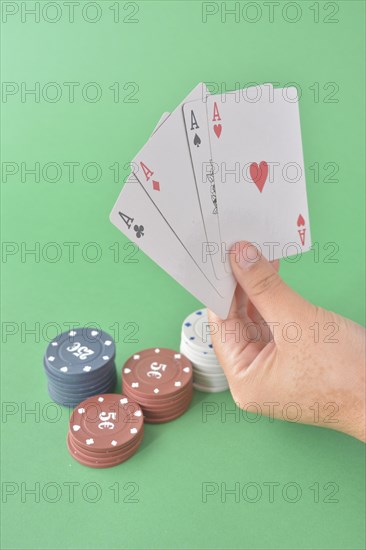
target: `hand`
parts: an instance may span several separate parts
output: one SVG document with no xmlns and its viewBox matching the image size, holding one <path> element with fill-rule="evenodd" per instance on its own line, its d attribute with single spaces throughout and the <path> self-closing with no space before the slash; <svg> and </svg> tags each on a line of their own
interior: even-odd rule
<svg viewBox="0 0 366 550">
<path fill-rule="evenodd" d="M 256 404 L 254 408 L 277 418 L 322 426 L 345 432 L 365 442 L 365 329 L 350 320 L 311 304 L 286 285 L 278 273 L 278 262 L 272 264 L 262 257 L 256 247 L 249 243 L 243 242 L 236 244 L 231 253 L 232 268 L 238 284 L 228 319 L 222 320 L 209 311 L 211 334 L 215 352 L 226 374 L 233 398 L 241 408 L 249 410 Z"/>
</svg>

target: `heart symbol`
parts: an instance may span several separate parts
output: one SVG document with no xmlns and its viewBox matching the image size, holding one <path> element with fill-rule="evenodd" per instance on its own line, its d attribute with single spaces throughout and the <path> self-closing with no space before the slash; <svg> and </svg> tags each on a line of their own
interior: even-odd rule
<svg viewBox="0 0 366 550">
<path fill-rule="evenodd" d="M 138 410 L 134 412 L 134 416 L 139 417 L 141 417 L 142 413 L 142 411 L 140 410 Z"/>
<path fill-rule="evenodd" d="M 61 366 L 60 371 L 65 372 L 69 371 L 67 370 L 69 369 L 65 366 L 63 367 L 62 368 Z"/>
<path fill-rule="evenodd" d="M 222 130 L 222 125 L 220 124 L 215 124 L 213 127 L 215 133 L 218 139 L 219 137 L 220 139 L 220 137 Z"/>
<path fill-rule="evenodd" d="M 257 163 L 252 163 L 250 166 L 250 176 L 260 192 L 263 190 L 268 174 L 268 165 L 265 161 L 261 161 L 259 165 L 259 167 Z"/>
<path fill-rule="evenodd" d="M 83 369 L 83 371 L 88 372 L 92 371 L 91 370 L 91 366 L 85 366 Z"/>
<path fill-rule="evenodd" d="M 305 221 L 302 215 L 300 214 L 297 221 L 297 225 L 298 227 L 303 226 L 305 226 Z"/>
<path fill-rule="evenodd" d="M 131 373 L 131 370 L 129 368 L 125 368 L 124 371 L 125 374 L 127 374 Z"/>
<path fill-rule="evenodd" d="M 80 426 L 78 425 L 73 425 L 73 431 L 78 432 L 76 431 L 80 430 Z"/>
<path fill-rule="evenodd" d="M 190 368 L 189 367 L 185 367 L 184 369 L 183 367 L 183 371 L 187 373 L 188 373 L 190 372 Z"/>
</svg>

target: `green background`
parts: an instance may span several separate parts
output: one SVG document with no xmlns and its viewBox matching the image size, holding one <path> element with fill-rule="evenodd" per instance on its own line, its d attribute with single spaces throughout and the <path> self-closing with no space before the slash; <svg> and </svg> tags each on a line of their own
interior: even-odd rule
<svg viewBox="0 0 366 550">
<path fill-rule="evenodd" d="M 178 347 L 181 322 L 199 303 L 142 253 L 130 258 L 126 240 L 107 219 L 128 171 L 126 164 L 146 140 L 163 112 L 174 108 L 199 81 L 225 83 L 227 90 L 253 82 L 297 83 L 302 92 L 300 106 L 313 240 L 318 243 L 318 253 L 309 252 L 298 263 L 282 262 L 281 273 L 288 283 L 310 300 L 364 324 L 364 66 L 364 2 L 297 2 L 302 14 L 296 23 L 287 22 L 296 13 L 282 1 L 271 23 L 265 3 L 258 2 L 236 22 L 230 15 L 224 23 L 219 13 L 202 22 L 202 2 L 138 1 L 134 24 L 125 20 L 136 9 L 132 3 L 101 1 L 101 20 L 90 24 L 80 13 L 85 1 L 75 8 L 75 21 L 70 24 L 67 8 L 59 1 L 62 17 L 57 23 L 46 21 L 58 16 L 52 5 L 38 23 L 31 15 L 21 20 L 21 2 L 10 2 L 20 10 L 2 23 L 2 80 L 32 87 L 40 82 L 40 100 L 17 93 L 2 100 L 2 166 L 6 171 L 12 162 L 20 171 L 2 179 L 2 239 L 15 253 L 2 258 L 3 338 L 1 385 L 3 406 L 14 414 L 2 416 L 2 481 L 19 491 L 2 503 L 2 547 L 28 549 L 137 548 L 354 549 L 365 548 L 364 444 L 340 433 L 262 418 L 257 422 L 224 414 L 233 406 L 229 392 L 215 395 L 196 393 L 191 409 L 177 421 L 161 426 L 148 425 L 142 449 L 127 463 L 109 470 L 87 469 L 70 458 L 65 444 L 69 411 L 61 409 L 60 417 L 53 423 L 41 360 L 49 338 L 69 323 L 97 323 L 117 338 L 117 370 L 134 351 L 152 346 Z M 257 503 L 228 495 L 221 491 L 202 502 L 202 484 L 207 482 L 232 488 L 237 484 L 257 483 L 263 492 Z M 58 182 L 52 167 L 38 182 L 33 175 L 21 174 L 21 162 L 29 168 L 39 161 L 41 169 L 54 162 L 63 170 Z M 103 92 L 99 102 L 83 100 L 81 90 L 88 82 L 97 82 Z M 63 96 L 56 102 L 45 101 L 41 92 L 49 81 L 60 85 Z M 290 503 L 281 495 L 284 485 L 297 482 L 303 492 L 298 502 Z M 102 173 L 93 183 L 93 169 L 83 175 L 82 166 L 97 162 Z M 65 82 L 79 82 L 73 103 L 68 100 Z M 269 500 L 265 482 L 279 483 L 273 503 Z M 22 484 L 29 489 L 39 484 L 41 498 L 22 494 Z M 216 402 L 218 411 L 203 421 L 203 407 Z M 86 244 L 96 242 L 102 251 L 99 261 L 89 261 L 94 250 Z M 21 254 L 20 249 L 40 247 L 40 257 Z M 102 495 L 98 502 L 91 503 L 95 493 L 89 483 L 98 483 Z M 74 261 L 68 258 L 67 242 L 77 242 Z M 125 502 L 133 487 L 138 486 L 137 503 Z M 132 82 L 139 86 L 133 102 L 127 102 Z M 65 163 L 78 162 L 72 182 Z M 76 482 L 74 501 L 69 500 L 67 484 Z M 340 487 L 333 502 L 324 502 L 334 486 Z M 109 88 L 118 82 L 121 94 L 118 102 Z M 56 262 L 50 259 L 57 249 L 48 243 L 56 243 L 62 256 Z M 56 493 L 48 483 L 59 484 L 59 501 L 51 503 Z M 119 503 L 114 501 L 112 485 L 120 487 Z M 314 483 L 320 484 L 319 503 L 314 500 Z M 256 23 L 252 9 L 263 11 Z M 319 164 L 319 178 L 314 177 L 314 162 Z M 112 20 L 119 4 L 120 22 Z M 91 8 L 85 16 L 93 18 L 97 12 Z M 119 165 L 119 175 L 109 167 Z"/>
</svg>

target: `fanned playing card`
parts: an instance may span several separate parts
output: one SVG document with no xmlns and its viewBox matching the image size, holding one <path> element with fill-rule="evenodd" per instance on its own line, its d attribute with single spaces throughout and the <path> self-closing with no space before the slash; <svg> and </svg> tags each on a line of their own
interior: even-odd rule
<svg viewBox="0 0 366 550">
<path fill-rule="evenodd" d="M 310 249 L 311 241 L 298 104 L 295 87 L 285 94 L 282 89 L 274 89 L 272 102 L 268 94 L 263 94 L 254 102 L 242 99 L 238 102 L 236 93 L 229 93 L 224 96 L 207 96 L 207 114 L 220 219 L 221 235 L 228 248 L 240 240 L 247 240 L 256 244 L 270 260 L 300 253 Z M 289 102 L 288 97 L 296 98 Z"/>
<path fill-rule="evenodd" d="M 159 120 L 152 133 L 153 136 L 155 132 L 157 132 L 161 125 L 166 121 L 170 114 L 170 112 L 164 112 L 160 119 Z"/>
<path fill-rule="evenodd" d="M 223 242 L 221 237 L 215 183 L 211 155 L 206 110 L 206 97 L 194 101 L 183 104 L 183 113 L 188 146 L 189 148 L 198 195 L 206 234 L 210 249 L 210 257 L 216 278 L 221 279 L 232 275 L 227 254 L 222 249 Z"/>
<path fill-rule="evenodd" d="M 212 248 L 211 258 L 216 277 L 220 279 L 232 275 L 229 259 L 226 248 L 226 244 L 223 240 L 220 224 L 220 208 L 217 197 L 215 179 L 216 167 L 212 161 L 212 157 L 209 128 L 207 114 L 207 97 L 202 97 L 198 99 L 184 104 L 183 109 L 187 139 L 191 157 L 204 222 L 207 236 Z M 250 88 L 234 92 L 237 101 L 241 98 L 246 98 L 251 102 L 257 97 L 250 92 Z M 270 83 L 255 88 L 256 95 L 265 94 L 270 98 L 273 93 L 273 87 Z M 216 133 L 220 134 L 220 127 L 217 127 Z M 219 97 L 224 101 L 224 96 Z"/>
<path fill-rule="evenodd" d="M 222 318 L 226 318 L 231 304 L 227 299 L 220 296 L 215 288 L 195 263 L 190 255 L 171 229 L 159 212 L 148 194 L 132 173 L 128 178 L 116 202 L 110 215 L 110 219 L 112 223 L 154 261 L 201 302 L 211 309 Z"/>
<path fill-rule="evenodd" d="M 217 280 L 214 273 L 210 256 L 211 250 L 206 233 L 194 175 L 185 133 L 184 121 L 182 115 L 181 104 L 159 127 L 139 153 L 135 157 L 132 163 L 135 175 L 142 185 L 171 229 L 190 255 L 197 266 L 211 282 L 221 296 L 231 303 L 236 284 L 231 276 L 221 281 Z M 207 89 L 203 84 L 199 84 L 184 101 L 195 99 L 207 95 Z"/>
</svg>

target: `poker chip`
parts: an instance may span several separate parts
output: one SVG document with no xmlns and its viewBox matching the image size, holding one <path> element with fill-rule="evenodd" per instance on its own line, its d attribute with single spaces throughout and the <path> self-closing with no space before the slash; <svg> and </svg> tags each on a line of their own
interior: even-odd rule
<svg viewBox="0 0 366 550">
<path fill-rule="evenodd" d="M 151 348 L 136 353 L 127 360 L 122 369 L 122 385 L 124 394 L 131 399 L 136 401 L 142 408 L 146 422 L 159 423 L 167 422 L 180 416 L 188 409 L 193 395 L 192 384 L 192 365 L 186 356 L 179 352 L 165 348 Z"/>
<path fill-rule="evenodd" d="M 79 403 L 85 399 L 85 394 L 89 394 L 86 396 L 95 395 L 96 389 L 92 389 L 82 393 L 68 392 L 67 394 L 63 392 L 54 390 L 53 386 L 48 386 L 48 391 L 53 400 L 54 401 L 64 405 L 73 407 L 75 404 Z M 114 379 L 105 384 L 98 387 L 100 393 L 110 393 L 111 389 L 113 390 L 116 384 L 117 378 L 115 374 Z"/>
<path fill-rule="evenodd" d="M 207 312 L 207 308 L 191 313 L 184 321 L 182 325 L 180 351 L 191 361 L 193 374 L 193 387 L 199 391 L 212 393 L 217 392 L 226 391 L 228 387 L 227 379 L 214 351 L 210 335 L 210 330 Z"/>
<path fill-rule="evenodd" d="M 97 455 L 99 454 L 86 453 L 74 444 L 76 443 L 71 439 L 70 434 L 68 434 L 67 441 L 67 446 L 71 455 L 80 463 L 89 467 L 100 468 L 104 468 L 116 466 L 127 460 L 135 454 L 142 440 L 142 437 L 133 445 L 132 445 L 123 453 L 108 453 L 106 457 Z"/>
<path fill-rule="evenodd" d="M 116 394 L 99 394 L 82 401 L 74 410 L 70 419 L 67 443 L 70 454 L 80 463 L 87 466 L 97 468 L 105 468 L 115 466 L 129 459 L 138 450 L 143 438 L 143 428 L 144 418 L 142 410 L 138 404 L 124 395 Z"/>
<path fill-rule="evenodd" d="M 76 328 L 58 335 L 55 339 L 50 342 L 45 353 L 43 364 L 48 383 L 49 396 L 56 402 L 62 405 L 74 407 L 82 401 L 91 396 L 102 393 L 108 393 L 113 392 L 116 384 L 115 351 L 115 345 L 111 336 L 102 330 L 95 328 Z"/>
</svg>

